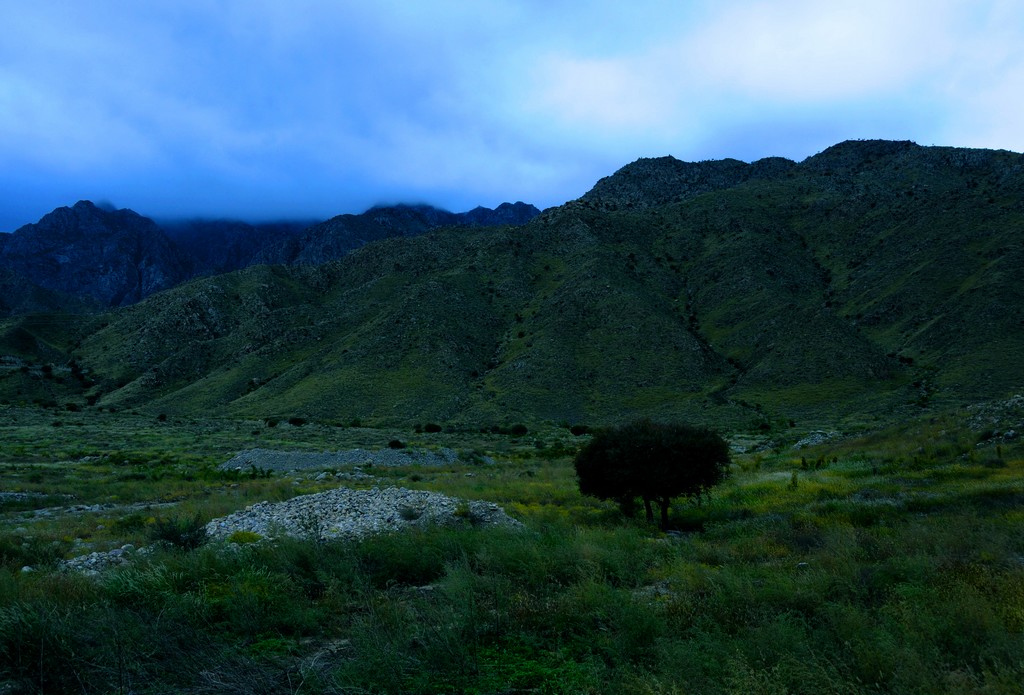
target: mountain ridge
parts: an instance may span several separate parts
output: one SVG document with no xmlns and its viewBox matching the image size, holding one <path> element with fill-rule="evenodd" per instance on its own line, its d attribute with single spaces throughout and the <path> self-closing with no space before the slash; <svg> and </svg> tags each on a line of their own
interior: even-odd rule
<svg viewBox="0 0 1024 695">
<path fill-rule="evenodd" d="M 604 179 L 580 199 L 546 210 L 520 227 L 437 227 L 417 235 L 382 237 L 323 264 L 259 266 L 190 282 L 70 329 L 18 324 L 80 365 L 93 385 L 66 398 L 92 398 L 96 406 L 173 413 L 217 412 L 237 417 L 299 417 L 392 424 L 433 421 L 469 426 L 525 421 L 607 423 L 633 416 L 678 417 L 764 430 L 837 422 L 855 425 L 944 411 L 1013 394 L 1024 382 L 1024 291 L 1014 272 L 1024 265 L 1024 155 L 853 140 L 796 164 L 778 159 L 692 166 L 672 159 L 639 160 Z M 34 387 L 28 376 L 0 377 L 0 399 Z"/>
<path fill-rule="evenodd" d="M 188 220 L 159 224 L 128 209 L 117 210 L 82 200 L 70 207 L 61 207 L 10 234 L 0 235 L 0 268 L 15 273 L 38 288 L 62 293 L 76 312 L 97 302 L 99 306 L 124 306 L 193 278 L 229 272 L 257 264 L 292 263 L 316 264 L 336 259 L 365 243 L 390 236 L 410 236 L 443 226 L 525 223 L 540 211 L 522 202 L 501 204 L 496 210 L 480 207 L 465 213 L 452 213 L 427 205 L 377 206 L 363 213 L 340 215 L 320 223 L 289 222 L 250 224 L 234 220 Z M 11 305 L 0 316 L 21 310 L 19 305 Z"/>
</svg>

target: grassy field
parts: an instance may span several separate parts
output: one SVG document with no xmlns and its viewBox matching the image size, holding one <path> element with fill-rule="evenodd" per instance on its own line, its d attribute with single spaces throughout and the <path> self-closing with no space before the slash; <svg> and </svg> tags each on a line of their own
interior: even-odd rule
<svg viewBox="0 0 1024 695">
<path fill-rule="evenodd" d="M 735 455 L 732 477 L 699 507 L 680 501 L 673 507 L 669 535 L 622 515 L 616 506 L 579 496 L 571 456 L 584 439 L 554 428 L 522 435 L 374 430 L 339 424 L 156 418 L 128 413 L 69 413 L 57 424 L 51 411 L 9 408 L 0 421 L 0 490 L 39 496 L 0 501 L 0 692 L 535 693 L 1020 693 L 1024 672 L 1024 447 L 1000 431 L 970 429 L 962 417 L 934 418 L 801 449 L 753 435 L 733 440 L 749 450 Z M 58 560 L 127 543 L 144 547 L 165 523 L 211 519 L 263 499 L 278 500 L 323 489 L 328 483 L 293 476 L 251 477 L 218 472 L 215 465 L 249 447 L 321 450 L 382 447 L 395 438 L 415 447 L 445 447 L 493 457 L 495 464 L 375 469 L 366 485 L 398 485 L 499 502 L 526 530 L 436 529 L 348 542 L 286 541 L 160 550 L 95 578 L 57 571 Z"/>
</svg>

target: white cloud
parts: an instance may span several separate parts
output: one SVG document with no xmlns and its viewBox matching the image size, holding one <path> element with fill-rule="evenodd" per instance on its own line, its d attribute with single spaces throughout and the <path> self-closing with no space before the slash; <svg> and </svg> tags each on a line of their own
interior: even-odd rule
<svg viewBox="0 0 1024 695">
<path fill-rule="evenodd" d="M 656 44 L 639 46 L 630 54 L 597 59 L 566 55 L 541 60 L 537 103 L 558 120 L 584 127 L 596 125 L 616 127 L 665 126 L 698 110 L 713 119 L 719 109 L 744 109 L 752 102 L 796 108 L 802 105 L 879 98 L 906 88 L 914 82 L 948 66 L 954 52 L 953 38 L 960 9 L 954 4 L 906 2 L 829 2 L 790 0 L 785 1 L 731 3 L 695 22 L 678 25 L 674 36 Z"/>
<path fill-rule="evenodd" d="M 679 58 L 699 68 L 705 83 L 724 90 L 795 106 L 827 100 L 849 100 L 878 97 L 900 89 L 931 72 L 946 66 L 953 52 L 952 37 L 960 13 L 956 4 L 936 2 L 862 0 L 858 2 L 830 2 L 791 0 L 784 2 L 753 2 L 732 6 L 684 41 Z"/>
<path fill-rule="evenodd" d="M 848 137 L 899 137 L 930 143 L 1024 149 L 1024 131 L 1018 125 L 1024 104 L 1024 4 L 1016 0 L 639 0 L 627 3 L 608 0 L 506 0 L 350 3 L 333 0 L 231 0 L 215 3 L 36 0 L 5 14 L 5 38 L 0 44 L 0 158 L 70 182 L 87 172 L 122 173 L 132 183 L 201 180 L 211 201 L 220 189 L 235 193 L 249 183 L 307 193 L 363 187 L 359 199 L 382 194 L 397 200 L 403 190 L 440 202 L 519 196 L 552 204 L 582 194 L 597 179 L 638 156 L 672 154 L 682 157 L 804 156 Z"/>
<path fill-rule="evenodd" d="M 543 84 L 534 96 L 532 108 L 554 112 L 562 121 L 600 130 L 614 130 L 664 126 L 672 111 L 673 104 L 667 102 L 656 80 L 652 80 L 643 60 L 617 59 L 588 59 L 550 55 L 538 68 L 538 73 L 543 75 Z"/>
<path fill-rule="evenodd" d="M 68 94 L 7 74 L 0 73 L 0 149 L 8 162 L 36 162 L 56 169 L 83 173 L 117 163 L 121 166 L 151 161 L 155 153 L 151 139 L 134 124 L 109 108 L 109 104 L 95 101 L 81 94 Z"/>
<path fill-rule="evenodd" d="M 936 93 L 943 110 L 941 134 L 944 144 L 1024 151 L 1024 130 L 1021 126 L 1024 103 L 1024 6 L 1017 2 L 995 2 L 986 4 L 974 15 L 970 31 L 958 45 L 953 67 L 937 85 Z"/>
<path fill-rule="evenodd" d="M 723 133 L 756 132 L 767 135 L 767 125 L 775 123 L 793 144 L 798 123 L 809 128 L 805 157 L 826 138 L 887 137 L 992 147 L 1019 147 L 1024 134 L 1019 127 L 1024 79 L 1024 6 L 1013 0 L 978 2 L 963 0 L 837 0 L 747 0 L 700 3 L 701 12 L 666 17 L 650 41 L 625 40 L 598 52 L 591 46 L 572 46 L 536 57 L 532 87 L 515 111 L 516 117 L 537 131 L 566 142 L 640 154 L 699 151 L 715 156 L 745 156 L 742 151 L 708 153 L 702 142 L 724 143 Z"/>
</svg>

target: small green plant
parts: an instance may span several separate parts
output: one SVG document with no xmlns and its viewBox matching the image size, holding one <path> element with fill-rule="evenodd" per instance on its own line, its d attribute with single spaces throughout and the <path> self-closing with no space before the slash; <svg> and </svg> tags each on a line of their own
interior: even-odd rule
<svg viewBox="0 0 1024 695">
<path fill-rule="evenodd" d="M 247 476 L 251 479 L 266 479 L 272 477 L 273 470 L 269 468 L 257 468 L 254 464 L 250 464 L 250 470 L 247 472 Z"/>
<path fill-rule="evenodd" d="M 263 535 L 252 531 L 240 530 L 232 533 L 227 539 L 229 543 L 233 543 L 241 545 L 256 543 L 263 539 Z"/>
<path fill-rule="evenodd" d="M 414 521 L 420 518 L 422 514 L 422 511 L 406 504 L 399 509 L 399 516 L 404 520 L 410 522 Z"/>
<path fill-rule="evenodd" d="M 132 532 L 137 531 L 145 527 L 146 521 L 146 517 L 142 514 L 138 512 L 134 512 L 114 521 L 113 528 L 118 531 L 125 532 Z"/>
<path fill-rule="evenodd" d="M 325 533 L 325 529 L 321 518 L 316 514 L 311 512 L 304 515 L 299 521 L 299 526 L 302 532 L 302 536 L 308 540 L 319 544 L 326 540 Z"/>
<path fill-rule="evenodd" d="M 465 463 L 476 466 L 485 465 L 488 461 L 485 455 L 482 451 L 475 449 L 470 450 L 463 450 L 458 452 L 459 459 Z"/>
<path fill-rule="evenodd" d="M 798 489 L 799 484 L 798 475 L 798 471 L 792 471 L 790 481 L 788 485 L 788 489 L 793 490 Z"/>
</svg>

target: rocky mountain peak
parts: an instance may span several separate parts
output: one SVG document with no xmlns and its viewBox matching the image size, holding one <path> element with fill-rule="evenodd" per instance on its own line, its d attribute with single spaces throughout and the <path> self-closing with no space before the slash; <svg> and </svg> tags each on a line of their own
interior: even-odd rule
<svg viewBox="0 0 1024 695">
<path fill-rule="evenodd" d="M 127 209 L 105 210 L 84 199 L 71 207 L 57 208 L 33 224 L 25 225 L 12 233 L 0 251 L 0 266 L 18 274 L 43 288 L 90 297 L 107 306 L 131 304 L 155 292 L 173 286 L 187 277 L 186 265 L 174 245 L 153 221 Z"/>
<path fill-rule="evenodd" d="M 772 160 L 759 167 L 733 159 L 713 160 L 698 162 L 685 162 L 670 156 L 655 158 L 642 158 L 620 169 L 609 177 L 603 178 L 579 200 L 587 206 L 605 210 L 630 209 L 645 209 L 676 202 L 680 202 L 711 191 L 729 188 L 752 178 L 770 175 L 778 165 L 778 160 Z"/>
<path fill-rule="evenodd" d="M 482 206 L 461 214 L 462 223 L 483 226 L 510 225 L 520 225 L 525 224 L 541 213 L 534 205 L 518 201 L 514 203 L 504 202 L 493 210 Z"/>
<path fill-rule="evenodd" d="M 847 140 L 827 148 L 821 152 L 804 160 L 800 165 L 812 170 L 822 170 L 835 169 L 850 170 L 886 158 L 901 155 L 917 149 L 924 149 L 912 141 L 864 140 Z"/>
</svg>

